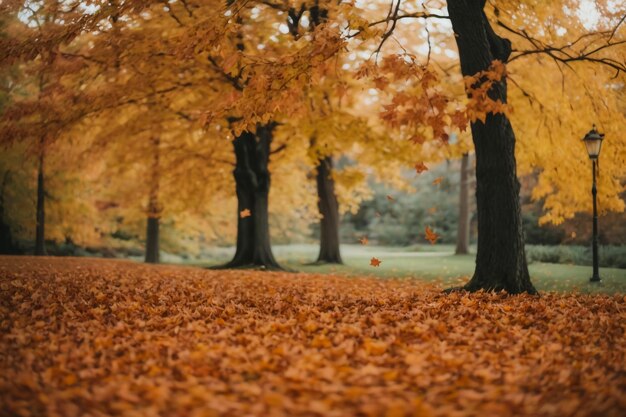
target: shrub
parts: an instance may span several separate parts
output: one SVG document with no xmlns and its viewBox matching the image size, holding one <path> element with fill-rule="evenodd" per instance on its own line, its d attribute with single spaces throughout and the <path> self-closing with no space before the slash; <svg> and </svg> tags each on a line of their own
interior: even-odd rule
<svg viewBox="0 0 626 417">
<path fill-rule="evenodd" d="M 539 262 L 590 266 L 592 263 L 592 253 L 590 247 L 580 246 L 560 246 L 526 245 L 526 251 L 528 262 Z M 601 246 L 599 249 L 599 265 L 602 267 L 619 268 L 626 268 L 626 246 Z"/>
</svg>

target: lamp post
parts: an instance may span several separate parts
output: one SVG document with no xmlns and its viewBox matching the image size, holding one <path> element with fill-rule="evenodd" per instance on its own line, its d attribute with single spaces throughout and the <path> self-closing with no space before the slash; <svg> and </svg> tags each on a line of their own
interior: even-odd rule
<svg viewBox="0 0 626 417">
<path fill-rule="evenodd" d="M 593 207 L 593 230 L 592 244 L 593 266 L 593 274 L 589 282 L 600 282 L 598 256 L 598 232 L 597 199 L 596 177 L 597 163 L 599 156 L 604 135 L 598 132 L 593 124 L 593 128 L 587 133 L 583 139 L 585 145 L 589 156 L 592 162 L 592 185 Z"/>
</svg>

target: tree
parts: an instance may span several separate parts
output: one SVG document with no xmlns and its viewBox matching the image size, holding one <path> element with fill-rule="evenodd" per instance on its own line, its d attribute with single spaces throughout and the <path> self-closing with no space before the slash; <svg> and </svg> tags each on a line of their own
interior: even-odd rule
<svg viewBox="0 0 626 417">
<path fill-rule="evenodd" d="M 507 61 L 512 51 L 510 42 L 496 35 L 484 11 L 485 2 L 448 1 L 449 16 L 424 12 L 401 12 L 399 1 L 393 2 L 386 19 L 369 23 L 368 27 L 386 23 L 377 52 L 395 30 L 397 22 L 404 18 L 437 19 L 450 18 L 460 56 L 461 72 L 465 76 L 468 99 L 463 111 L 472 123 L 472 134 L 477 156 L 477 201 L 479 228 L 477 267 L 473 278 L 465 288 L 470 290 L 487 289 L 493 290 L 504 289 L 510 292 L 535 292 L 528 277 L 524 253 L 518 192 L 519 186 L 516 176 L 515 139 L 507 114 L 507 78 L 502 63 Z M 517 1 L 501 1 L 490 6 L 490 16 L 500 27 L 527 40 L 528 49 L 517 50 L 514 59 L 544 54 L 560 64 L 583 63 L 596 65 L 602 70 L 610 68 L 618 75 L 624 74 L 624 64 L 616 58 L 623 47 L 622 39 L 618 39 L 617 30 L 624 20 L 605 12 L 610 25 L 608 29 L 590 33 L 580 33 L 580 25 L 575 25 L 574 38 L 571 43 L 559 47 L 554 45 L 555 31 L 567 31 L 562 20 L 550 28 L 538 27 L 546 20 L 540 17 L 555 14 L 570 14 L 560 4 L 542 3 L 528 8 Z M 533 30 L 532 36 L 525 30 L 511 29 L 527 21 Z M 397 119 L 397 106 L 393 106 L 388 116 L 389 120 Z M 510 24 L 500 19 L 505 10 L 514 24 Z M 608 193 L 617 196 L 621 187 L 608 187 Z M 428 44 L 428 62 L 431 56 L 430 31 L 427 26 Z M 524 100 L 535 98 L 521 86 Z M 607 88 L 598 88 L 590 96 L 607 93 Z M 552 160 L 548 165 L 557 163 L 552 151 L 545 156 Z M 533 37 L 535 33 L 550 39 L 546 42 Z M 430 136 L 421 136 L 419 143 L 430 140 Z M 528 71 L 529 81 L 536 77 L 536 73 Z M 572 181 L 574 174 L 559 182 Z M 524 147 L 531 156 L 536 150 Z M 614 204 L 615 209 L 622 209 L 619 204 Z M 548 193 L 554 192 L 554 188 L 547 188 Z M 535 132 L 533 138 L 542 138 Z"/>
<path fill-rule="evenodd" d="M 321 217 L 320 224 L 320 251 L 316 262 L 321 263 L 333 263 L 342 264 L 339 245 L 339 206 L 335 190 L 335 182 L 333 178 L 333 160 L 331 156 L 327 156 L 319 160 L 316 170 L 316 179 L 318 199 L 318 206 Z"/>
<path fill-rule="evenodd" d="M 530 292 L 537 293 L 529 278 L 524 248 L 524 241 L 519 194 L 520 185 L 517 176 L 515 156 L 515 136 L 508 118 L 504 113 L 487 113 L 485 120 L 476 120 L 470 123 L 476 154 L 478 233 L 478 243 L 475 272 L 472 278 L 464 288 L 473 291 L 480 289 L 493 290 L 505 290 L 510 293 Z M 471 2 L 464 0 L 448 0 L 448 9 L 459 51 L 462 75 L 469 77 L 481 77 L 469 88 L 474 89 L 487 81 L 486 75 L 495 60 L 506 62 L 511 52 L 511 43 L 494 32 L 483 10 L 484 2 Z M 506 77 L 502 76 L 500 80 L 493 82 L 488 91 L 489 98 L 497 102 L 507 103 Z"/>
<path fill-rule="evenodd" d="M 2 10 L 12 17 L 7 28 L 7 36 L 0 39 L 3 51 L 2 64 L 4 69 L 23 63 L 10 82 L 20 86 L 13 89 L 10 105 L 3 109 L 1 122 L 0 144 L 7 148 L 17 143 L 27 144 L 24 155 L 36 159 L 35 226 L 35 255 L 46 254 L 46 207 L 49 199 L 48 182 L 49 151 L 60 138 L 64 132 L 87 115 L 99 108 L 106 99 L 98 94 L 92 95 L 93 91 L 82 91 L 75 88 L 89 76 L 89 68 L 80 56 L 73 54 L 73 47 L 63 51 L 61 47 L 70 43 L 87 28 L 97 24 L 103 16 L 98 13 L 90 14 L 77 7 L 64 7 L 60 2 L 51 0 L 35 5 L 24 6 L 21 2 L 12 2 L 2 5 Z M 71 102 L 72 106 L 59 106 L 59 102 Z"/>
<path fill-rule="evenodd" d="M 270 185 L 270 173 L 268 168 L 271 144 L 275 127 L 275 122 L 264 125 L 259 125 L 254 133 L 245 130 L 232 141 L 236 157 L 236 164 L 234 172 L 238 205 L 239 216 L 237 230 L 237 244 L 234 258 L 224 267 L 241 267 L 250 266 L 271 269 L 282 269 L 276 261 L 272 253 L 269 238 L 268 205 Z"/>
<path fill-rule="evenodd" d="M 457 240 L 455 252 L 458 255 L 469 253 L 470 229 L 470 211 L 469 207 L 470 203 L 469 198 L 470 168 L 470 156 L 468 153 L 464 153 L 461 159 L 460 174 L 458 227 L 457 230 Z"/>
</svg>

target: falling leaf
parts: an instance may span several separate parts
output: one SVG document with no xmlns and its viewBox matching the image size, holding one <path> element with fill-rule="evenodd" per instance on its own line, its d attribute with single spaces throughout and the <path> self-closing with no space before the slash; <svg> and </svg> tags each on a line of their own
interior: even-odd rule
<svg viewBox="0 0 626 417">
<path fill-rule="evenodd" d="M 249 217 L 251 216 L 251 212 L 248 208 L 244 209 L 240 212 L 240 218 L 244 218 Z"/>
<path fill-rule="evenodd" d="M 438 210 L 438 208 L 434 206 L 428 209 L 428 213 L 431 214 L 435 214 Z"/>
<path fill-rule="evenodd" d="M 395 201 L 395 199 L 390 195 L 388 195 L 386 196 L 387 200 L 391 201 Z"/>
<path fill-rule="evenodd" d="M 367 237 L 365 236 L 364 236 L 360 239 L 360 243 L 363 245 L 368 245 L 369 241 Z"/>
<path fill-rule="evenodd" d="M 444 177 L 438 177 L 434 179 L 432 183 L 434 185 L 438 185 L 442 182 L 443 178 Z"/>
<path fill-rule="evenodd" d="M 372 257 L 370 261 L 370 266 L 377 267 L 379 267 L 382 262 L 377 258 L 376 257 Z"/>
<path fill-rule="evenodd" d="M 439 237 L 439 234 L 435 233 L 429 226 L 426 226 L 425 231 L 425 239 L 429 241 L 431 244 L 435 244 Z"/>
<path fill-rule="evenodd" d="M 380 212 L 376 211 L 378 212 L 375 212 L 375 217 L 381 217 L 382 216 Z"/>
<path fill-rule="evenodd" d="M 420 163 L 416 163 L 414 167 L 417 174 L 419 174 L 427 170 L 429 170 L 423 162 L 418 162 Z"/>
</svg>

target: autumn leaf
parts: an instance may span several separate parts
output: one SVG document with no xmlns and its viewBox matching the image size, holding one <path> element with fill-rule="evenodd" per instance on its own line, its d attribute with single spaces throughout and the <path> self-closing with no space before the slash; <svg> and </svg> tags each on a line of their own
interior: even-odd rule
<svg viewBox="0 0 626 417">
<path fill-rule="evenodd" d="M 277 272 L 210 270 L 169 265 L 157 266 L 101 259 L 0 256 L 3 319 L 10 323 L 0 339 L 4 360 L 0 364 L 0 378 L 4 392 L 0 399 L 3 415 L 40 415 L 24 408 L 54 406 L 59 415 L 121 415 L 145 406 L 155 415 L 187 415 L 198 403 L 207 407 L 199 415 L 294 416 L 326 415 L 355 416 L 524 416 L 553 417 L 575 413 L 581 416 L 622 416 L 622 391 L 610 388 L 622 374 L 624 295 L 545 292 L 542 297 L 482 292 L 443 294 L 440 286 L 415 279 L 378 279 L 311 273 L 294 280 L 293 274 Z M 524 397 L 541 398 L 543 406 L 520 412 Z M 579 379 L 580 362 L 572 357 L 594 364 L 594 371 Z M 603 325 L 590 325 L 590 318 L 579 311 L 592 311 Z M 105 317 L 112 314 L 125 319 L 109 322 Z M 427 402 L 415 396 L 417 391 L 426 392 Z M 600 415 L 596 398 L 603 397 Z M 330 384 L 334 387 L 332 396 L 327 395 Z M 506 396 L 501 394 L 506 380 Z"/>
<path fill-rule="evenodd" d="M 370 266 L 377 267 L 379 267 L 382 262 L 377 258 L 376 257 L 372 257 L 370 261 Z"/>
<path fill-rule="evenodd" d="M 369 241 L 367 237 L 365 236 L 364 236 L 359 240 L 362 245 L 368 245 Z"/>
<path fill-rule="evenodd" d="M 438 177 L 434 179 L 432 183 L 434 185 L 438 185 L 442 182 L 443 178 L 444 177 Z"/>
<path fill-rule="evenodd" d="M 224 59 L 224 61 L 222 65 L 222 67 L 226 73 L 231 73 L 231 70 L 237 62 L 239 58 L 239 54 L 238 53 L 234 53 Z"/>
<path fill-rule="evenodd" d="M 389 83 L 389 81 L 386 77 L 382 76 L 381 76 L 373 78 L 373 81 L 377 89 L 381 90 L 385 90 Z"/>
<path fill-rule="evenodd" d="M 364 348 L 366 352 L 370 355 L 377 356 L 384 354 L 387 350 L 388 346 L 384 341 L 371 339 L 372 338 L 368 338 L 364 340 Z"/>
<path fill-rule="evenodd" d="M 411 142 L 414 144 L 419 145 L 423 144 L 426 140 L 423 136 L 417 134 L 410 137 L 409 140 Z"/>
<path fill-rule="evenodd" d="M 240 218 L 244 218 L 249 217 L 251 216 L 251 212 L 248 208 L 244 209 L 240 212 Z"/>
<path fill-rule="evenodd" d="M 429 241 L 431 244 L 435 244 L 439 237 L 439 235 L 432 230 L 429 226 L 426 226 L 425 231 L 425 239 Z"/>
<path fill-rule="evenodd" d="M 456 111 L 456 112 L 452 114 L 451 119 L 452 120 L 452 124 L 459 128 L 461 131 L 465 131 L 467 129 L 468 121 L 467 114 L 466 116 L 465 112 L 460 111 Z"/>
<path fill-rule="evenodd" d="M 395 200 L 391 195 L 387 195 L 386 197 L 388 201 L 395 201 Z"/>
<path fill-rule="evenodd" d="M 425 171 L 429 169 L 427 167 L 423 162 L 419 162 L 414 165 L 415 170 L 417 174 L 420 174 Z"/>
</svg>

